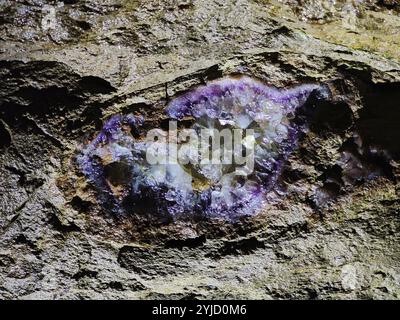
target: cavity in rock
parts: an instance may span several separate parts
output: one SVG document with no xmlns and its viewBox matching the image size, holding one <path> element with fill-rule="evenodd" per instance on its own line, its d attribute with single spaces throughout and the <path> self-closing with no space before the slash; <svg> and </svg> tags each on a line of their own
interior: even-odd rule
<svg viewBox="0 0 400 320">
<path fill-rule="evenodd" d="M 300 116 L 302 107 L 313 92 L 319 98 L 326 98 L 330 92 L 323 86 L 313 84 L 301 85 L 293 88 L 279 90 L 254 79 L 244 77 L 227 77 L 196 88 L 176 98 L 167 106 L 166 113 L 172 121 L 190 123 L 190 128 L 183 128 L 179 125 L 168 132 L 164 129 L 155 129 L 150 132 L 155 139 L 135 138 L 132 132 L 142 126 L 145 119 L 132 115 L 117 115 L 108 120 L 96 138 L 82 149 L 78 157 L 79 166 L 88 179 L 97 187 L 101 201 L 113 202 L 113 207 L 116 211 L 131 214 L 147 214 L 169 219 L 185 219 L 195 217 L 234 220 L 241 216 L 254 215 L 261 208 L 265 194 L 273 188 L 287 157 L 296 147 L 297 140 L 306 127 Z M 223 142 L 219 154 L 231 154 L 240 158 L 240 154 L 250 150 L 253 164 L 232 162 L 208 163 L 201 158 L 209 146 L 196 144 L 189 134 L 183 138 L 178 136 L 188 129 L 199 138 L 208 131 L 210 144 L 218 140 Z M 163 151 L 166 157 L 170 156 L 171 131 L 174 134 L 177 150 L 184 162 L 149 163 L 147 155 Z M 240 132 L 236 130 L 248 130 L 252 135 L 239 135 L 240 151 L 235 150 L 227 139 L 221 139 L 221 132 Z"/>
</svg>

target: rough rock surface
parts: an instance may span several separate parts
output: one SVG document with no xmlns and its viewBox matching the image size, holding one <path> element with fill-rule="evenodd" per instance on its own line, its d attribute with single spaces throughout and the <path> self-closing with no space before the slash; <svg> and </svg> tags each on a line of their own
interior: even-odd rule
<svg viewBox="0 0 400 320">
<path fill-rule="evenodd" d="M 400 115 L 400 9 L 397 1 L 372 1 L 271 0 L 220 0 L 130 1 L 126 0 L 80 1 L 7 0 L 0 2 L 0 199 L 0 297 L 4 299 L 108 299 L 192 298 L 295 299 L 400 299 L 400 254 L 399 241 Z M 282 176 L 276 198 L 263 208 L 261 214 L 235 223 L 205 222 L 177 222 L 157 225 L 112 215 L 98 204 L 93 189 L 76 167 L 74 160 L 78 146 L 96 134 L 104 121 L 114 114 L 135 112 L 159 122 L 163 110 L 172 97 L 200 84 L 232 74 L 246 74 L 280 88 L 305 83 L 325 83 L 333 92 L 333 101 L 316 105 L 309 130 L 289 160 Z"/>
</svg>

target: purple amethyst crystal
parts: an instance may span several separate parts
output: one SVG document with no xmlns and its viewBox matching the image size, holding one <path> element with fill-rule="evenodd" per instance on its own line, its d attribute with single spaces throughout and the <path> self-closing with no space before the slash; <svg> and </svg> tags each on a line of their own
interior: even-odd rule
<svg viewBox="0 0 400 320">
<path fill-rule="evenodd" d="M 231 220 L 244 216 L 256 214 L 267 194 L 275 185 L 287 156 L 295 149 L 299 135 L 306 128 L 299 119 L 302 107 L 313 92 L 327 96 L 328 90 L 319 85 L 309 84 L 282 90 L 267 86 L 259 81 L 244 76 L 224 78 L 196 88 L 171 101 L 166 110 L 167 115 L 178 124 L 167 132 L 160 129 L 151 130 L 151 139 L 136 138 L 132 133 L 138 130 L 145 119 L 131 115 L 117 115 L 108 120 L 97 137 L 83 148 L 78 157 L 78 164 L 85 175 L 96 187 L 103 202 L 119 212 L 135 214 L 146 214 L 171 219 L 198 217 Z M 182 128 L 178 123 L 183 120 L 189 120 L 190 126 Z M 172 154 L 179 155 L 173 162 Z"/>
</svg>

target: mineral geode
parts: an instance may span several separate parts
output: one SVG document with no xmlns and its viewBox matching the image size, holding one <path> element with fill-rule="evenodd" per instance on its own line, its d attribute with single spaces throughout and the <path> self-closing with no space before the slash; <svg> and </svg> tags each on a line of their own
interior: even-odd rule
<svg viewBox="0 0 400 320">
<path fill-rule="evenodd" d="M 167 106 L 166 113 L 172 124 L 169 131 L 154 128 L 145 140 L 139 131 L 147 119 L 133 115 L 115 115 L 105 123 L 101 131 L 93 141 L 83 147 L 76 160 L 87 179 L 95 185 L 103 205 L 123 214 L 143 214 L 166 219 L 185 218 L 219 218 L 230 220 L 243 216 L 256 214 L 265 199 L 265 195 L 274 187 L 287 157 L 295 149 L 297 140 L 307 126 L 302 116 L 302 108 L 313 92 L 326 97 L 328 91 L 324 86 L 309 84 L 281 90 L 271 87 L 249 77 L 242 76 L 224 78 L 196 88 L 176 98 Z M 231 154 L 231 161 L 210 161 L 209 157 L 217 154 L 216 158 Z M 171 145 L 175 146 L 175 151 L 181 161 L 165 161 L 172 153 Z M 211 150 L 210 145 L 216 141 L 222 142 L 219 149 Z M 200 143 L 198 138 L 204 136 L 205 131 L 208 137 Z M 150 157 L 164 160 L 159 162 L 149 161 Z M 233 132 L 234 146 L 230 140 L 229 132 Z M 212 141 L 206 146 L 203 141 Z M 245 162 L 233 161 L 242 158 Z M 250 133 L 243 137 L 243 131 Z"/>
</svg>

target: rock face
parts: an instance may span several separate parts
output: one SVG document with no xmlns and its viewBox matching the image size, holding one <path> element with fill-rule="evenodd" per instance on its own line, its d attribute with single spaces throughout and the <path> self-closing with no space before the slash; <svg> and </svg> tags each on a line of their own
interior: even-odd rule
<svg viewBox="0 0 400 320">
<path fill-rule="evenodd" d="M 400 104 L 399 6 L 397 1 L 269 1 L 265 0 L 209 1 L 196 0 L 176 1 L 61 1 L 26 0 L 22 1 L 3 1 L 0 5 L 2 27 L 0 33 L 0 294 L 2 299 L 109 299 L 205 298 L 282 299 L 396 299 L 400 298 L 399 195 L 400 163 Z M 308 108 L 302 119 L 307 125 L 296 146 L 287 155 L 270 194 L 260 205 L 256 215 L 245 215 L 233 221 L 203 218 L 160 221 L 152 218 L 154 203 L 144 202 L 145 214 L 132 210 L 117 215 L 100 199 L 96 188 L 76 161 L 80 150 L 92 142 L 107 121 L 116 115 L 141 115 L 146 129 L 163 126 L 168 119 L 166 109 L 174 99 L 221 79 L 241 74 L 282 90 L 305 85 L 329 88 L 330 98 L 322 100 L 311 94 L 305 102 Z M 124 166 L 111 166 L 115 186 L 125 182 Z"/>
</svg>

